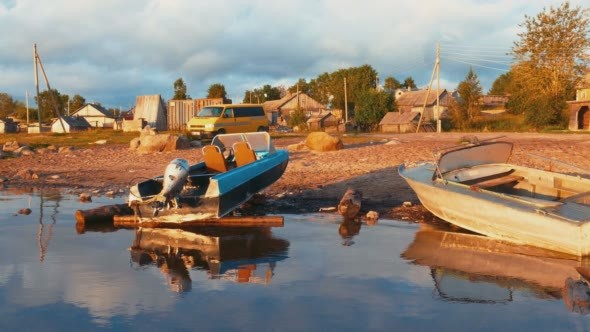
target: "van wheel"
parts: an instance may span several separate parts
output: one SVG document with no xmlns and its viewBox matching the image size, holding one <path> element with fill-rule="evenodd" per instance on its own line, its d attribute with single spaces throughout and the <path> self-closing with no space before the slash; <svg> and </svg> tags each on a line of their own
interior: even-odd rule
<svg viewBox="0 0 590 332">
<path fill-rule="evenodd" d="M 222 128 L 223 129 L 219 129 L 217 132 L 217 134 L 225 134 L 226 132 L 226 130 Z"/>
<path fill-rule="evenodd" d="M 265 127 L 261 126 L 259 127 L 258 127 L 257 131 L 260 132 L 268 132 L 268 127 Z"/>
</svg>

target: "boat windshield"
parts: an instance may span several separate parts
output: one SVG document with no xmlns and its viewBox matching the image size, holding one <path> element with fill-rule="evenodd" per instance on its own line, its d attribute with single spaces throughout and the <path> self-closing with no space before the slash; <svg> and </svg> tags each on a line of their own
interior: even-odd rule
<svg viewBox="0 0 590 332">
<path fill-rule="evenodd" d="M 223 107 L 206 107 L 202 109 L 201 110 L 197 115 L 197 117 L 218 117 L 220 116 L 223 109 Z"/>
<path fill-rule="evenodd" d="M 511 154 L 513 145 L 509 142 L 492 142 L 474 145 L 470 145 L 443 153 L 440 157 L 438 163 L 439 170 L 443 174 L 453 170 L 487 164 L 501 164 L 507 162 Z"/>
</svg>

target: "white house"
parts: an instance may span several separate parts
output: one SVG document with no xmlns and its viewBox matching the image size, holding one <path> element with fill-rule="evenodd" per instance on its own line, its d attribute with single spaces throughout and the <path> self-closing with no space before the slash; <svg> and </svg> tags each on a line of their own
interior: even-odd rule
<svg viewBox="0 0 590 332">
<path fill-rule="evenodd" d="M 92 104 L 87 104 L 73 113 L 72 116 L 77 117 L 81 117 L 85 119 L 91 127 L 96 128 L 111 128 L 116 129 L 116 117 L 111 111 L 107 110 L 100 105 Z"/>
<path fill-rule="evenodd" d="M 90 125 L 83 117 L 66 116 L 62 116 L 62 117 L 55 120 L 54 121 L 51 126 L 51 132 L 55 133 L 59 133 L 81 131 L 85 131 L 92 127 Z"/>
</svg>

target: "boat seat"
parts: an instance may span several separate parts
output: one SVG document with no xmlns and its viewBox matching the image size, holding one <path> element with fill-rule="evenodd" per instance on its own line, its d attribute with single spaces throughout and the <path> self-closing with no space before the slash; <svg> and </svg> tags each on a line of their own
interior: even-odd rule
<svg viewBox="0 0 590 332">
<path fill-rule="evenodd" d="M 524 177 L 516 175 L 507 175 L 499 178 L 491 179 L 479 182 L 471 185 L 472 187 L 483 188 L 488 188 L 497 186 L 514 182 L 520 181 L 524 179 Z"/>
<path fill-rule="evenodd" d="M 204 161 L 208 172 L 227 172 L 228 168 L 226 161 L 220 149 L 217 145 L 205 145 L 202 149 Z"/>
<path fill-rule="evenodd" d="M 237 142 L 233 144 L 234 156 L 237 168 L 238 167 L 257 161 L 256 154 L 248 142 Z"/>
</svg>

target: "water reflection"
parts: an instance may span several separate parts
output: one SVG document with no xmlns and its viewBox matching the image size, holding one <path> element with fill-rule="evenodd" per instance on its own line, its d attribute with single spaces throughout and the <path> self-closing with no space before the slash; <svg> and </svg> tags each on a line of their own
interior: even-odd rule
<svg viewBox="0 0 590 332">
<path fill-rule="evenodd" d="M 545 299 L 562 299 L 569 310 L 586 314 L 590 308 L 590 294 L 574 289 L 588 287 L 587 281 L 583 280 L 576 269 L 587 265 L 578 258 L 533 247 L 515 245 L 465 232 L 454 231 L 447 227 L 423 224 L 415 236 L 414 240 L 400 256 L 416 264 L 430 267 L 436 294 L 441 300 L 450 301 L 484 303 L 504 303 L 512 301 L 512 292 L 516 290 L 527 292 L 538 298 Z"/>
<path fill-rule="evenodd" d="M 271 282 L 277 262 L 287 258 L 288 240 L 273 237 L 270 228 L 224 229 L 201 228 L 193 230 L 139 228 L 136 233 L 135 239 L 130 249 L 132 261 L 139 267 L 154 266 L 165 276 L 170 290 L 177 292 L 191 291 L 192 283 L 189 271 L 194 270 L 206 271 L 210 279 L 218 279 L 227 280 L 239 283 L 256 283 L 267 284 Z"/>
</svg>

